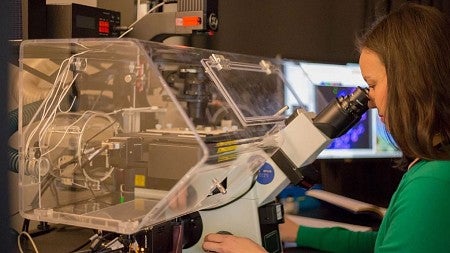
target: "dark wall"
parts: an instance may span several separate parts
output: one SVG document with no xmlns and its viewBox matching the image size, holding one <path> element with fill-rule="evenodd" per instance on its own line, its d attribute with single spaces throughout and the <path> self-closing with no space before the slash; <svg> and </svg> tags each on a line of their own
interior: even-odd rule
<svg viewBox="0 0 450 253">
<path fill-rule="evenodd" d="M 355 35 L 363 30 L 370 10 L 366 1 L 341 0 L 228 0 L 219 2 L 219 13 L 220 23 L 219 30 L 212 39 L 211 45 L 213 49 L 248 54 L 271 57 L 280 56 L 284 58 L 342 63 L 351 62 L 357 62 L 357 53 L 354 46 Z"/>
<path fill-rule="evenodd" d="M 219 30 L 210 40 L 208 47 L 218 50 L 270 57 L 279 56 L 283 58 L 310 61 L 337 63 L 358 62 L 358 54 L 355 49 L 354 42 L 357 35 L 363 32 L 376 18 L 389 12 L 407 1 L 402 0 L 279 0 L 228 0 L 219 2 Z M 413 2 L 433 6 L 450 15 L 450 0 L 409 0 Z"/>
<path fill-rule="evenodd" d="M 387 6 L 389 10 L 391 10 L 399 6 L 405 2 L 411 2 L 419 4 L 432 6 L 447 14 L 448 15 L 450 15 L 450 1 L 448 0 L 385 0 L 386 3 L 387 1 Z"/>
</svg>

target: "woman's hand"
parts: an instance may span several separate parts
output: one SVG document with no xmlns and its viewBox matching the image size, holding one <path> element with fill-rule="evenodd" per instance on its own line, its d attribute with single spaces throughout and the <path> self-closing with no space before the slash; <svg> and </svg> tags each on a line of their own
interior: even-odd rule
<svg viewBox="0 0 450 253">
<path fill-rule="evenodd" d="M 284 242 L 296 242 L 299 225 L 290 219 L 285 216 L 285 222 L 281 224 L 279 224 L 279 231 L 281 236 L 281 240 Z"/>
<path fill-rule="evenodd" d="M 209 234 L 205 236 L 204 241 L 202 247 L 206 252 L 229 253 L 268 253 L 264 248 L 248 238 L 225 234 L 216 234 L 212 233 L 214 234 Z"/>
</svg>

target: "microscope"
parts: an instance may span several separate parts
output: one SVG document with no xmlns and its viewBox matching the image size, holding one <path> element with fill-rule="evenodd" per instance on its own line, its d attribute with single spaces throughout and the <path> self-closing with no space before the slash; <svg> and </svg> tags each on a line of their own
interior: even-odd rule
<svg viewBox="0 0 450 253">
<path fill-rule="evenodd" d="M 289 92 L 302 104 L 282 73 L 279 60 L 131 39 L 72 39 L 24 41 L 21 45 L 20 64 L 22 83 L 32 74 L 43 79 L 38 100 L 33 101 L 25 96 L 31 92 L 23 92 L 20 97 L 19 116 L 19 206 L 21 215 L 27 219 L 96 229 L 99 238 L 109 238 L 109 242 L 94 240 L 91 246 L 93 252 L 112 250 L 124 252 L 203 252 L 201 246 L 204 236 L 209 233 L 226 233 L 247 237 L 262 245 L 269 252 L 283 252 L 277 225 L 283 221 L 283 206 L 275 200 L 277 196 L 289 183 L 308 185 L 307 179 L 301 174 L 301 168 L 311 164 L 332 139 L 341 135 L 357 122 L 367 109 L 368 91 L 359 87 L 350 95 L 338 98 L 316 115 L 301 108 L 293 110 L 287 107 L 283 98 Z"/>
</svg>

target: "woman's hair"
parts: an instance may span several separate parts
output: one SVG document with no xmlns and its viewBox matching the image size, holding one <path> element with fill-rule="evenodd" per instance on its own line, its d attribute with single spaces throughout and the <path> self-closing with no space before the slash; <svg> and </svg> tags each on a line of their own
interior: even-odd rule
<svg viewBox="0 0 450 253">
<path fill-rule="evenodd" d="M 379 56 L 386 69 L 388 89 L 387 96 L 386 115 L 389 131 L 397 145 L 407 158 L 438 159 L 449 159 L 449 154 L 441 148 L 437 147 L 433 140 L 440 137 L 441 145 L 448 145 L 450 128 L 450 109 L 449 105 L 450 91 L 450 19 L 434 8 L 410 3 L 404 5 L 375 22 L 373 26 L 356 42 L 360 51 L 365 48 L 374 52 Z"/>
</svg>

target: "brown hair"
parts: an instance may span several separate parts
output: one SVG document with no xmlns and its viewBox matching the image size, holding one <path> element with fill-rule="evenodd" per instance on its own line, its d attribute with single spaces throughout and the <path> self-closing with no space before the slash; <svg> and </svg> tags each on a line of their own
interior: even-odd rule
<svg viewBox="0 0 450 253">
<path fill-rule="evenodd" d="M 428 159 L 448 159 L 450 154 L 437 146 L 433 141 L 438 135 L 443 146 L 449 144 L 450 111 L 449 105 L 450 93 L 450 19 L 434 8 L 410 3 L 404 5 L 377 21 L 357 42 L 358 49 L 366 48 L 377 53 L 386 68 L 388 88 L 386 117 L 389 124 L 389 130 L 395 142 L 406 157 Z"/>
</svg>

